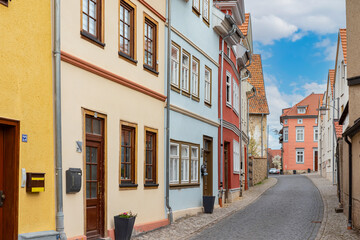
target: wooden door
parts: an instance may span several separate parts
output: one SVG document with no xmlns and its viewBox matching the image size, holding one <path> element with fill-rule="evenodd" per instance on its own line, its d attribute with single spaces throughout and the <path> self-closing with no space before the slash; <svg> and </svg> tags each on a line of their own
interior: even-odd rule
<svg viewBox="0 0 360 240">
<path fill-rule="evenodd" d="M 206 167 L 208 175 L 204 176 L 203 179 L 203 196 L 212 196 L 213 194 L 213 160 L 212 155 L 213 157 L 212 148 L 212 138 L 206 137 L 205 136 L 203 140 L 204 152 L 203 159 L 203 163 Z"/>
<path fill-rule="evenodd" d="M 102 119 L 97 119 L 86 116 L 91 119 L 86 123 L 92 125 L 99 124 L 101 129 L 91 130 L 91 126 L 87 128 L 86 141 L 86 211 L 86 234 L 88 239 L 96 239 L 104 236 L 104 224 L 105 220 L 104 205 L 105 201 L 104 192 L 104 161 L 102 129 L 103 123 Z"/>
<path fill-rule="evenodd" d="M 18 229 L 17 230 L 18 224 L 18 162 L 19 140 L 19 136 L 18 132 L 19 126 L 18 122 L 14 122 L 0 119 L 0 239 L 13 240 L 17 239 Z M 10 125 L 1 124 L 5 122 Z"/>
<path fill-rule="evenodd" d="M 316 151 L 314 152 L 315 164 L 315 171 L 318 171 L 318 151 Z"/>
<path fill-rule="evenodd" d="M 224 147 L 224 170 L 225 180 L 224 184 L 225 192 L 225 202 L 228 202 L 229 192 L 229 156 L 230 148 L 229 150 L 230 144 L 227 142 L 225 142 Z"/>
</svg>

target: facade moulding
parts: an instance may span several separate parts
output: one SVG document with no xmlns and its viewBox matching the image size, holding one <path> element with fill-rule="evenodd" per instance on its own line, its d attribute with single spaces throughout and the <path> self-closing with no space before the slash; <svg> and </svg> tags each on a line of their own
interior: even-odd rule
<svg viewBox="0 0 360 240">
<path fill-rule="evenodd" d="M 217 67 L 219 67 L 220 66 L 218 62 L 212 58 L 204 51 L 200 48 L 194 43 L 179 31 L 173 27 L 171 27 L 171 30 L 181 38 L 194 48 L 210 61 Z M 164 25 L 168 26 L 167 24 Z"/>
<path fill-rule="evenodd" d="M 122 85 L 129 88 L 154 98 L 163 102 L 165 102 L 166 98 L 166 96 L 150 89 L 113 73 L 86 61 L 74 56 L 63 51 L 61 51 L 61 60 L 75 66 L 109 80 Z"/>
<path fill-rule="evenodd" d="M 296 116 L 283 116 L 282 119 L 290 119 L 305 118 L 318 118 L 318 116 L 316 115 L 308 115 L 300 116 L 302 115 L 298 115 Z"/>
<path fill-rule="evenodd" d="M 139 0 L 140 4 L 141 3 L 147 8 L 154 14 L 158 17 L 164 22 L 166 22 L 166 17 L 165 17 L 156 10 L 148 3 L 144 0 Z"/>
<path fill-rule="evenodd" d="M 170 105 L 170 108 L 171 110 L 179 113 L 185 115 L 203 122 L 213 126 L 215 127 L 219 127 L 220 125 L 219 123 L 209 119 L 203 117 L 197 114 L 193 113 L 189 111 L 174 105 Z"/>
<path fill-rule="evenodd" d="M 238 72 L 238 70 L 237 70 L 235 65 L 229 57 L 225 54 L 224 53 L 224 58 L 229 65 L 231 65 L 232 69 L 235 73 L 237 78 L 239 81 L 240 82 L 239 78 L 240 79 L 241 79 L 240 74 Z"/>
<path fill-rule="evenodd" d="M 229 130 L 230 130 L 238 136 L 240 137 L 240 129 L 233 124 L 225 120 L 223 120 L 224 124 L 224 127 Z"/>
<path fill-rule="evenodd" d="M 359 85 L 360 83 L 360 76 L 355 76 L 357 77 L 352 77 L 347 79 L 348 81 L 348 86 L 350 86 Z"/>
</svg>

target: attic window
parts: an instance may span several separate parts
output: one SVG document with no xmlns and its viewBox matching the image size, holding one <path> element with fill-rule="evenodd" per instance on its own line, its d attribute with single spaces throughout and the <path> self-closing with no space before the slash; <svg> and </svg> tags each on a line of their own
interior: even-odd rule
<svg viewBox="0 0 360 240">
<path fill-rule="evenodd" d="M 298 110 L 298 114 L 305 114 L 306 112 L 306 108 L 304 107 L 298 107 L 297 112 Z"/>
</svg>

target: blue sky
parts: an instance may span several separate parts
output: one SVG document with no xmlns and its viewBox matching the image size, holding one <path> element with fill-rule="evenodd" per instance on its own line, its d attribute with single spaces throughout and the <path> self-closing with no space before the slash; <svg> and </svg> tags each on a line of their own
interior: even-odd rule
<svg viewBox="0 0 360 240">
<path fill-rule="evenodd" d="M 246 12 L 250 12 L 251 16 L 254 44 L 254 53 L 261 53 L 266 92 L 270 110 L 268 121 L 270 129 L 281 129 L 279 118 L 281 114 L 281 109 L 294 105 L 312 92 L 321 93 L 325 92 L 328 70 L 333 69 L 335 65 L 336 47 L 339 28 L 345 28 L 345 0 L 245 0 Z M 274 149 L 279 148 L 278 137 L 272 133 L 269 138 L 269 146 Z"/>
</svg>

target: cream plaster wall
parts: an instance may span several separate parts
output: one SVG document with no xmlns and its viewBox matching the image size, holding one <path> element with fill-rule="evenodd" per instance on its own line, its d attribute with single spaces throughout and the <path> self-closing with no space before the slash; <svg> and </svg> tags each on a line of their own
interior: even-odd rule
<svg viewBox="0 0 360 240">
<path fill-rule="evenodd" d="M 62 63 L 62 91 L 63 161 L 64 171 L 74 167 L 83 169 L 84 150 L 82 154 L 76 152 L 76 141 L 86 142 L 83 138 L 83 121 L 82 108 L 98 112 L 107 116 L 106 148 L 107 156 L 107 164 L 106 173 L 107 189 L 106 193 L 107 199 L 107 229 L 113 228 L 113 216 L 122 212 L 130 210 L 138 214 L 136 224 L 165 219 L 164 204 L 164 155 L 164 102 L 155 99 L 130 89 L 77 68 L 66 63 Z M 119 190 L 119 182 L 120 120 L 129 121 L 138 125 L 137 170 L 137 178 L 138 188 L 133 190 Z M 144 190 L 144 126 L 158 129 L 158 174 L 159 188 Z M 69 237 L 84 234 L 84 184 L 80 193 L 72 194 L 65 194 L 64 199 L 65 231 Z M 85 87 L 87 91 L 80 91 Z"/>
<path fill-rule="evenodd" d="M 258 157 L 262 157 L 266 158 L 267 156 L 267 117 L 265 114 L 263 117 L 263 127 L 261 131 L 261 121 L 262 117 L 261 114 L 250 114 L 249 119 L 249 132 L 250 138 L 253 138 L 256 142 L 256 153 L 252 155 Z M 261 132 L 262 130 L 263 146 L 263 156 L 261 156 Z"/>
</svg>

